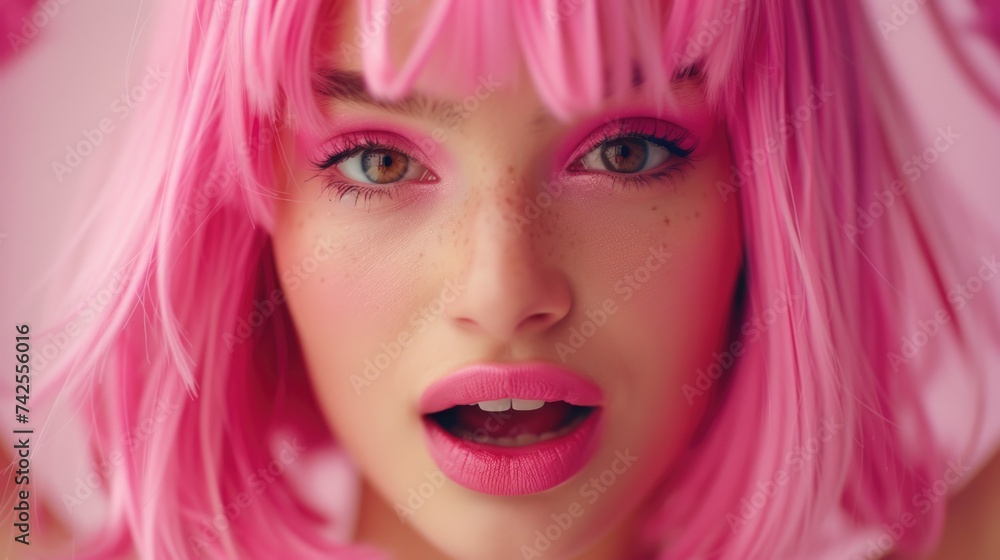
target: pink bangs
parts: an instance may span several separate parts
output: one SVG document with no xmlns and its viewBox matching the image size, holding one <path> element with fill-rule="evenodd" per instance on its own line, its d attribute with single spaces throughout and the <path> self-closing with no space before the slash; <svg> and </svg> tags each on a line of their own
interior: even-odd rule
<svg viewBox="0 0 1000 560">
<path fill-rule="evenodd" d="M 539 2 L 528 0 L 495 3 L 442 1 L 433 3 L 405 60 L 395 61 L 392 55 L 392 15 L 406 10 L 409 3 L 396 0 L 364 0 L 361 31 L 367 44 L 363 52 L 364 71 L 370 88 L 378 96 L 396 100 L 418 85 L 424 91 L 452 96 L 470 94 L 487 73 L 501 83 L 516 83 L 522 62 L 536 90 L 554 115 L 563 118 L 595 108 L 609 97 L 621 96 L 632 87 L 637 74 L 643 77 L 650 95 L 658 100 L 670 95 L 670 77 L 696 63 L 708 67 L 707 94 L 713 101 L 732 94 L 741 58 L 740 53 L 748 26 L 746 0 L 722 0 L 689 4 L 649 1 L 617 3 L 574 0 Z"/>
</svg>

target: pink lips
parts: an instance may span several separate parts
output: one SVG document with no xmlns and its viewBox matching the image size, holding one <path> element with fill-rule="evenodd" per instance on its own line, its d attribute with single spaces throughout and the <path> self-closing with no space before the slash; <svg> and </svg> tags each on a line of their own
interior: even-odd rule
<svg viewBox="0 0 1000 560">
<path fill-rule="evenodd" d="M 578 472 L 591 457 L 597 446 L 601 408 L 594 408 L 576 428 L 561 437 L 518 447 L 503 447 L 460 438 L 450 433 L 426 415 L 442 411 L 455 406 L 506 398 L 552 401 L 564 401 L 575 406 L 598 407 L 603 403 L 603 392 L 592 382 L 572 371 L 545 363 L 477 365 L 462 369 L 431 385 L 420 398 L 420 411 L 424 416 L 426 439 L 433 459 L 448 478 L 469 489 L 492 495 L 520 495 L 540 492 L 561 484 Z"/>
</svg>

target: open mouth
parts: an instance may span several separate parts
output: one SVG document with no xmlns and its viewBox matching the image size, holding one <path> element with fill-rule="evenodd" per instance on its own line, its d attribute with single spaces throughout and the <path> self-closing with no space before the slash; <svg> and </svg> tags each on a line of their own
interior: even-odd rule
<svg viewBox="0 0 1000 560">
<path fill-rule="evenodd" d="M 566 436 L 582 424 L 596 407 L 574 405 L 566 402 L 506 398 L 480 402 L 472 405 L 458 405 L 428 416 L 446 432 L 457 438 L 481 444 L 505 447 L 522 447 Z"/>
<path fill-rule="evenodd" d="M 469 489 L 492 495 L 521 495 L 541 492 L 565 482 L 582 469 L 596 450 L 598 444 L 604 398 L 602 391 L 595 383 L 573 371 L 546 363 L 475 364 L 437 381 L 424 391 L 419 406 L 428 448 L 434 461 L 448 478 Z"/>
</svg>

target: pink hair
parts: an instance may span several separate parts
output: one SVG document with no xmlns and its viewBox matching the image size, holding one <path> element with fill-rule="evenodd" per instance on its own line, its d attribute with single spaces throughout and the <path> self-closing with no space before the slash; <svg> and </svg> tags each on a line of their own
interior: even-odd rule
<svg viewBox="0 0 1000 560">
<path fill-rule="evenodd" d="M 858 2 L 733 0 L 602 2 L 435 2 L 411 63 L 395 68 L 387 52 L 393 23 L 362 48 L 366 78 L 375 95 L 398 98 L 432 74 L 438 90 L 466 93 L 484 73 L 510 80 L 521 56 L 541 97 L 556 115 L 566 117 L 600 102 L 606 75 L 617 92 L 628 87 L 637 63 L 652 90 L 667 96 L 668 77 L 697 65 L 709 103 L 728 128 L 737 172 L 719 193 L 740 197 L 746 257 L 742 297 L 733 322 L 763 314 L 777 293 L 794 294 L 789 307 L 725 376 L 710 424 L 663 487 L 642 531 L 642 552 L 660 559 L 808 558 L 842 535 L 875 530 L 898 519 L 914 494 L 941 475 L 948 451 L 934 439 L 922 393 L 937 373 L 933 349 L 900 366 L 891 357 L 917 320 L 948 309 L 955 324 L 934 341 L 965 349 L 977 328 L 996 334 L 997 302 L 987 293 L 960 313 L 952 313 L 947 290 L 968 277 L 997 235 L 981 228 L 930 173 L 906 191 L 871 225 L 858 217 L 896 181 L 904 181 L 902 161 L 919 149 Z M 323 121 L 310 85 L 334 6 L 315 0 L 189 0 L 163 3 L 167 12 L 151 60 L 169 69 L 168 83 L 150 98 L 88 215 L 85 247 L 94 247 L 65 290 L 68 303 L 82 301 L 118 272 L 123 279 L 122 295 L 103 308 L 77 343 L 49 373 L 49 398 L 83 398 L 95 459 L 122 452 L 125 465 L 110 479 L 108 523 L 79 558 L 103 558 L 135 552 L 147 558 L 218 557 L 367 558 L 378 552 L 329 541 L 326 516 L 301 497 L 287 477 L 279 478 L 214 539 L 197 538 L 272 458 L 271 444 L 291 433 L 312 450 L 335 446 L 304 378 L 296 374 L 300 350 L 286 310 L 281 306 L 241 345 L 230 334 L 278 284 L 269 241 L 275 168 L 271 155 L 284 128 L 300 134 L 321 131 Z M 738 528 L 727 517 L 783 466 L 787 452 L 807 444 L 826 420 L 843 426 L 808 465 Z M 913 551 L 931 546 L 941 535 L 943 500 L 900 538 L 896 548 Z M 139 447 L 123 445 L 121 435 L 165 401 L 178 406 Z M 362 30 L 392 7 L 386 1 L 362 1 Z M 811 108 L 807 118 L 791 120 L 802 107 Z M 817 90 L 833 92 L 816 106 Z M 961 378 L 976 385 L 974 372 Z"/>
<path fill-rule="evenodd" d="M 0 63 L 5 62 L 24 48 L 26 44 L 31 43 L 31 38 L 22 36 L 23 32 L 27 29 L 38 33 L 37 28 L 31 21 L 34 15 L 42 11 L 36 8 L 37 0 L 7 0 L 0 8 L 0 34 L 5 40 L 0 47 Z M 40 17 L 47 19 L 46 14 L 40 14 Z"/>
</svg>

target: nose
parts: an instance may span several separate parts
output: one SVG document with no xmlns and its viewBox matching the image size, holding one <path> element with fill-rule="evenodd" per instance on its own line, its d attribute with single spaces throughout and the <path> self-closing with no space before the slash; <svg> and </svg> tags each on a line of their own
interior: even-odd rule
<svg viewBox="0 0 1000 560">
<path fill-rule="evenodd" d="M 551 227 L 544 222 L 551 217 L 545 212 L 530 219 L 523 213 L 525 196 L 534 193 L 534 189 L 522 189 L 519 194 L 497 192 L 480 196 L 478 200 L 467 203 L 473 208 L 466 213 L 464 233 L 468 240 L 460 254 L 461 273 L 466 288 L 448 312 L 452 321 L 467 331 L 486 335 L 504 342 L 525 334 L 545 332 L 568 315 L 572 304 L 571 288 L 564 270 L 548 256 L 551 245 Z"/>
</svg>

